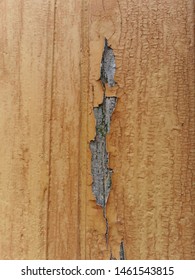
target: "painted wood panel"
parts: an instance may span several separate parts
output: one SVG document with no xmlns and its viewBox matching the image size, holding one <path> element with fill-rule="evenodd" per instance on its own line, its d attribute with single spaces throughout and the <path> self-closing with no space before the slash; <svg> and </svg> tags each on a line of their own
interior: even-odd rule
<svg viewBox="0 0 195 280">
<path fill-rule="evenodd" d="M 105 239 L 106 225 L 100 207 L 97 207 L 91 192 L 91 169 L 90 152 L 88 148 L 88 173 L 86 227 L 86 256 L 90 259 L 97 259 L 113 257 L 119 258 L 120 244 L 124 242 L 125 258 L 130 259 L 189 259 L 195 257 L 195 219 L 194 215 L 195 197 L 195 190 L 193 173 L 195 169 L 194 147 L 195 143 L 194 136 L 195 121 L 194 116 L 195 93 L 194 78 L 194 58 L 193 1 L 122 1 L 95 1 L 90 1 L 87 11 L 88 17 L 89 58 L 88 65 L 89 70 L 88 142 L 94 138 L 94 123 L 93 108 L 102 102 L 102 90 L 100 80 L 100 67 L 104 38 L 108 38 L 108 43 L 114 51 L 116 63 L 115 87 L 106 89 L 106 95 L 117 95 L 118 101 L 111 122 L 111 131 L 107 138 L 107 148 L 110 154 L 110 166 L 113 170 L 112 187 L 107 205 L 107 212 L 109 240 L 106 248 Z"/>
<path fill-rule="evenodd" d="M 48 206 L 49 212 L 48 235 L 48 259 L 79 259 L 79 233 L 78 228 L 79 224 L 78 213 L 78 202 L 80 190 L 79 185 L 79 155 L 80 123 L 80 98 L 81 94 L 80 83 L 80 53 L 81 49 L 80 42 L 81 37 L 80 33 L 81 19 L 81 1 L 57 1 L 55 7 L 55 27 L 53 77 L 53 84 L 51 124 L 51 131 L 50 138 L 51 144 L 50 157 L 51 155 L 50 168 L 49 205 Z"/>
<path fill-rule="evenodd" d="M 0 258 L 5 259 L 46 259 L 47 235 L 47 218 L 49 173 L 50 129 L 51 92 L 52 70 L 53 36 L 54 8 L 53 1 L 24 1 L 6 0 L 0 2 L 0 20 L 1 24 L 0 39 L 0 128 L 0 198 Z"/>
<path fill-rule="evenodd" d="M 194 1 L 180 0 L 176 1 L 142 0 L 138 1 L 112 0 L 107 1 L 87 0 L 56 0 L 26 1 L 1 0 L 0 5 L 0 58 L 0 220 L 0 259 L 7 259 L 152 259 L 195 259 L 195 187 L 194 182 L 195 160 L 195 82 L 194 51 Z M 93 178 L 92 173 L 90 143 L 95 139 L 97 130 L 94 112 L 102 103 L 104 98 L 108 99 L 112 96 L 117 97 L 117 103 L 111 118 L 110 131 L 105 138 L 107 151 L 109 155 L 108 166 L 112 169 L 111 186 L 107 203 L 103 208 L 97 204 L 92 189 Z M 112 88 L 101 80 L 102 66 L 102 57 L 105 49 L 105 37 L 115 56 L 115 84 Z"/>
</svg>

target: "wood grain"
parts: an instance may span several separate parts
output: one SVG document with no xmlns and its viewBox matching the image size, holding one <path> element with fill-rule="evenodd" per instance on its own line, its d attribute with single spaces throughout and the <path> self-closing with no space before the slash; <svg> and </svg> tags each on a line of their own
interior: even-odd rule
<svg viewBox="0 0 195 280">
<path fill-rule="evenodd" d="M 77 259 L 79 256 L 78 205 L 79 192 L 80 192 L 78 184 L 79 178 L 79 149 L 80 127 L 80 97 L 81 93 L 80 86 L 80 73 L 79 69 L 80 61 L 80 43 L 81 5 L 81 1 L 74 1 L 70 0 L 66 1 L 56 1 L 55 24 L 54 57 L 53 82 L 52 109 L 52 124 L 50 138 L 51 143 L 50 180 L 49 203 L 48 244 L 48 253 L 47 257 L 50 259 Z"/>
<path fill-rule="evenodd" d="M 50 144 L 49 137 L 51 98 L 52 62 L 53 40 L 53 22 L 54 8 L 53 1 L 25 1 L 5 0 L 0 2 L 0 20 L 1 24 L 0 39 L 0 131 L 0 198 L 0 258 L 5 259 L 46 259 L 46 251 L 47 213 L 47 194 L 49 179 L 49 148 Z"/>
<path fill-rule="evenodd" d="M 102 42 L 105 36 L 114 51 L 117 66 L 116 77 L 117 86 L 110 93 L 118 96 L 118 102 L 112 119 L 111 132 L 108 138 L 108 150 L 110 154 L 110 165 L 114 172 L 113 177 L 113 186 L 107 206 L 107 211 L 109 227 L 109 249 L 105 245 L 105 223 L 102 217 L 102 212 L 95 204 L 88 185 L 87 218 L 87 258 L 92 259 L 108 258 L 111 250 L 114 257 L 119 258 L 120 241 L 124 240 L 126 259 L 195 259 L 195 218 L 194 214 L 195 198 L 194 178 L 195 160 L 193 153 L 195 144 L 194 137 L 195 122 L 194 115 L 195 96 L 194 77 L 194 58 L 193 1 L 170 1 L 166 3 L 159 1 L 95 1 L 90 1 L 89 24 L 89 48 L 90 90 L 89 123 L 93 123 L 92 108 L 101 102 L 102 90 L 98 86 L 98 66 L 101 60 L 101 52 L 96 52 L 96 47 L 102 50 Z M 89 140 L 93 139 L 94 131 L 89 124 Z M 88 163 L 90 171 L 90 154 Z"/>
<path fill-rule="evenodd" d="M 0 213 L 0 259 L 99 259 L 120 258 L 120 244 L 124 241 L 125 259 L 195 259 L 195 187 L 194 182 L 195 160 L 195 89 L 194 44 L 194 0 L 161 1 L 157 0 L 112 0 L 106 1 L 90 0 L 56 0 L 24 1 L 0 0 L 1 37 L 0 44 Z M 95 138 L 95 121 L 93 108 L 102 103 L 103 90 L 100 80 L 100 68 L 105 38 L 114 52 L 116 63 L 116 85 L 112 88 L 106 87 L 106 96 L 118 96 L 117 104 L 111 120 L 111 130 L 107 138 L 107 149 L 110 157 L 109 166 L 113 169 L 112 186 L 106 208 L 109 227 L 107 246 L 105 237 L 106 226 L 102 208 L 96 204 L 92 189 L 90 141 Z"/>
</svg>

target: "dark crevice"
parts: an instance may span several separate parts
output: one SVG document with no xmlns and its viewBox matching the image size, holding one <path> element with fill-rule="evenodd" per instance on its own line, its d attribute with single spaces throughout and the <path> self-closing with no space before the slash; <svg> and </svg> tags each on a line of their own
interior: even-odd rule
<svg viewBox="0 0 195 280">
<path fill-rule="evenodd" d="M 124 243 L 125 242 L 121 241 L 120 246 L 120 260 L 125 260 L 125 254 L 124 247 Z"/>
<path fill-rule="evenodd" d="M 106 205 L 103 209 L 103 215 L 105 220 L 106 230 L 105 237 L 106 241 L 106 245 L 108 249 L 108 241 L 109 231 L 109 227 L 108 220 L 106 216 Z"/>
</svg>

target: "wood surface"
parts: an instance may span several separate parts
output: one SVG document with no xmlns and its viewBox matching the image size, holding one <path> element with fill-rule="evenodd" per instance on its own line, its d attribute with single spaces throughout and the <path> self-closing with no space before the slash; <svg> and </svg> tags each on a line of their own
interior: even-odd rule
<svg viewBox="0 0 195 280">
<path fill-rule="evenodd" d="M 195 164 L 195 81 L 194 46 L 194 0 L 172 0 L 168 1 L 152 0 L 110 0 L 106 1 L 92 0 L 0 0 L 0 7 L 0 259 L 101 259 L 120 258 L 121 244 L 124 244 L 125 259 L 195 259 L 195 182 L 194 178 Z M 110 132 L 107 136 L 107 149 L 109 153 L 109 165 L 113 170 L 112 185 L 106 207 L 108 226 L 108 243 L 106 244 L 106 226 L 102 207 L 97 205 L 92 190 L 91 157 L 90 142 L 95 136 L 95 119 L 93 109 L 102 103 L 104 91 L 100 79 L 100 70 L 105 38 L 115 54 L 116 70 L 115 77 L 116 85 L 111 88 L 106 85 L 106 96 L 117 96 L 117 104 L 112 116 Z"/>
</svg>

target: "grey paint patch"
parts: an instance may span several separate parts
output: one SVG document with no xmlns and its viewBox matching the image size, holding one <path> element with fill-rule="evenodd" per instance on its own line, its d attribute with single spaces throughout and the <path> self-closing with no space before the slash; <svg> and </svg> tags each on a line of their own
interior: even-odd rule
<svg viewBox="0 0 195 280">
<path fill-rule="evenodd" d="M 110 87 L 113 87 L 115 84 L 114 78 L 116 67 L 114 53 L 111 47 L 108 46 L 108 42 L 106 38 L 105 37 L 105 42 L 104 49 L 102 57 L 101 65 L 100 78 L 103 85 L 104 87 L 107 82 Z"/>
<path fill-rule="evenodd" d="M 107 38 L 105 39 L 104 50 L 102 56 L 100 71 L 100 79 L 103 85 L 104 93 L 103 102 L 99 106 L 94 108 L 94 113 L 96 121 L 96 134 L 95 139 L 90 142 L 90 147 L 92 155 L 92 167 L 91 167 L 93 179 L 92 190 L 94 195 L 96 199 L 96 203 L 104 208 L 106 204 L 109 194 L 111 186 L 111 181 L 112 169 L 109 168 L 109 156 L 106 147 L 106 134 L 110 132 L 110 127 L 111 117 L 113 112 L 116 105 L 117 99 L 116 97 L 105 97 L 105 86 L 106 82 L 111 87 L 115 85 L 114 77 L 115 71 L 115 59 L 114 54 L 112 48 L 108 46 Z M 106 213 L 105 208 L 104 210 L 104 217 L 106 220 L 106 231 L 108 234 L 108 223 L 106 217 Z"/>
<path fill-rule="evenodd" d="M 99 106 L 94 108 L 94 114 L 96 121 L 96 134 L 95 139 L 90 142 L 90 148 L 92 156 L 91 169 L 93 180 L 92 187 L 92 191 L 95 197 L 97 204 L 103 208 L 103 216 L 105 220 L 106 234 L 105 232 L 106 243 L 108 247 L 108 241 L 109 227 L 108 220 L 106 216 L 106 204 L 108 199 L 112 181 L 111 183 L 112 170 L 109 166 L 109 155 L 106 148 L 106 136 L 110 130 L 111 117 L 115 108 L 117 101 L 117 97 L 106 97 L 106 83 L 110 87 L 116 86 L 115 85 L 114 77 L 116 68 L 114 54 L 112 48 L 108 44 L 107 39 L 105 39 L 104 50 L 102 56 L 100 71 L 100 78 L 103 88 L 104 92 L 103 101 Z"/>
<path fill-rule="evenodd" d="M 95 196 L 97 204 L 103 207 L 105 207 L 109 194 L 111 186 L 111 181 L 112 169 L 109 168 L 109 157 L 108 153 L 106 149 L 106 136 L 110 129 L 110 123 L 112 114 L 116 105 L 117 97 L 105 97 L 104 95 L 103 103 L 98 106 L 99 107 L 94 108 L 94 113 L 96 120 L 96 134 L 95 139 L 90 142 L 90 147 L 92 155 L 92 174 L 93 178 L 92 191 Z"/>
</svg>

